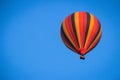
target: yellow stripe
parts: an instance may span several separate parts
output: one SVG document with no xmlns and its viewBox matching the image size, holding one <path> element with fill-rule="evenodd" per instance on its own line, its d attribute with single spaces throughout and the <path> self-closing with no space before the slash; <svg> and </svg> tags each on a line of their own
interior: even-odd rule
<svg viewBox="0 0 120 80">
<path fill-rule="evenodd" d="M 90 16 L 90 24 L 87 36 L 85 46 L 86 49 L 88 42 L 89 38 L 94 26 L 94 17 L 91 13 Z"/>
<path fill-rule="evenodd" d="M 98 40 L 102 33 L 102 28 L 100 28 L 100 31 L 98 35 L 94 41 L 90 46 L 87 51 L 88 52 L 91 48 L 95 47 L 92 45 L 94 45 L 97 40 Z"/>
<path fill-rule="evenodd" d="M 74 19 L 75 23 L 75 27 L 77 35 L 79 45 L 81 46 L 80 41 L 80 33 L 79 20 L 79 12 L 77 12 L 73 15 L 75 16 Z"/>
<path fill-rule="evenodd" d="M 63 23 L 63 29 L 66 35 L 75 48 L 77 49 L 75 45 L 67 31 L 65 24 L 65 20 Z"/>
</svg>

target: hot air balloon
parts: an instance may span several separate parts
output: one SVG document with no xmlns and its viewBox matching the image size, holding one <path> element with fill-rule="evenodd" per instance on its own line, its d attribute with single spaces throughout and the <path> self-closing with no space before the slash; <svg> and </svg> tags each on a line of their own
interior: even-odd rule
<svg viewBox="0 0 120 80">
<path fill-rule="evenodd" d="M 67 47 L 71 50 L 75 52 L 80 55 L 81 60 L 82 59 L 85 59 L 85 56 L 84 55 L 88 53 L 90 51 L 97 45 L 100 40 L 102 34 L 102 30 L 101 25 L 99 21 L 96 17 L 91 14 L 87 12 L 76 12 L 70 15 L 65 18 L 61 25 L 60 35 L 61 35 L 62 40 Z"/>
</svg>

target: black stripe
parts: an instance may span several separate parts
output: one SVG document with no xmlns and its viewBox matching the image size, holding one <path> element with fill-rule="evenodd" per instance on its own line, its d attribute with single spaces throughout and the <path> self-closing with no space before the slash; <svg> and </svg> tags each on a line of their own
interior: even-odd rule
<svg viewBox="0 0 120 80">
<path fill-rule="evenodd" d="M 99 23 L 99 28 L 96 34 L 93 39 L 88 48 L 89 48 L 92 43 L 94 42 L 100 31 L 101 27 L 101 25 Z"/>
<path fill-rule="evenodd" d="M 76 40 L 77 40 L 78 47 L 80 47 L 78 40 L 76 31 L 75 26 L 76 28 L 75 24 L 74 15 L 75 15 L 74 12 L 71 16 L 72 28 L 74 32 Z"/>
<path fill-rule="evenodd" d="M 63 26 L 61 24 L 61 33 L 62 33 L 64 37 L 72 48 L 77 51 L 75 48 L 66 35 L 63 29 Z M 65 45 L 68 47 L 66 44 Z M 69 47 L 69 49 L 70 49 L 70 48 Z"/>
<path fill-rule="evenodd" d="M 87 35 L 89 30 L 90 22 L 90 15 L 87 11 L 86 16 L 87 14 L 87 21 L 85 33 L 84 46 L 85 46 Z"/>
</svg>

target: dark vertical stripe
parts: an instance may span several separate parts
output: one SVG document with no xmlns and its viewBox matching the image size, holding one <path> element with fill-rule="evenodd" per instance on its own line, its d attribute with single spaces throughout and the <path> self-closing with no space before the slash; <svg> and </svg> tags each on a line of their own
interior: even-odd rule
<svg viewBox="0 0 120 80">
<path fill-rule="evenodd" d="M 76 31 L 75 27 L 75 23 L 74 20 L 75 22 L 74 17 L 75 14 L 73 13 L 71 16 L 72 27 L 75 35 L 75 37 L 79 48 L 80 46 L 78 40 Z"/>
<path fill-rule="evenodd" d="M 65 39 L 66 39 L 70 46 L 72 46 L 75 51 L 76 49 L 75 48 L 66 35 L 63 29 L 63 26 L 61 24 L 61 31 Z M 67 44 L 66 46 L 68 47 Z"/>
<path fill-rule="evenodd" d="M 87 17 L 87 21 L 85 33 L 85 40 L 84 38 L 85 42 L 84 40 L 84 45 L 85 47 L 86 39 L 87 37 L 90 24 L 90 15 L 87 11 L 86 13 Z"/>
<path fill-rule="evenodd" d="M 89 48 L 92 43 L 94 42 L 100 31 L 101 27 L 101 25 L 99 23 L 99 28 L 96 34 L 93 39 L 88 48 Z"/>
</svg>

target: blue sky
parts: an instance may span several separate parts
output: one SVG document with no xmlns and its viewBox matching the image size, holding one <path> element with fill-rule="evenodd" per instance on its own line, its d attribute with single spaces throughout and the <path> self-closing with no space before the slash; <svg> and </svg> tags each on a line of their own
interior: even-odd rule
<svg viewBox="0 0 120 80">
<path fill-rule="evenodd" d="M 119 34 L 120 26 L 119 17 L 120 11 L 119 7 L 120 1 L 116 0 L 97 0 L 99 1 L 93 0 L 86 0 L 76 0 L 72 1 L 68 0 L 58 0 L 60 1 L 52 0 L 51 1 L 45 0 L 44 1 L 38 0 L 1 0 L 0 5 L 0 61 L 0 80 L 119 80 L 120 78 L 120 63 L 119 44 L 120 38 Z M 84 11 L 89 12 L 93 14 L 98 18 L 101 23 L 103 31 L 102 37 L 98 45 L 90 52 L 86 55 L 86 59 L 84 60 L 79 59 L 79 55 L 69 50 L 63 43 L 60 37 L 60 28 L 61 24 L 65 17 L 72 13 L 77 11 Z"/>
</svg>

